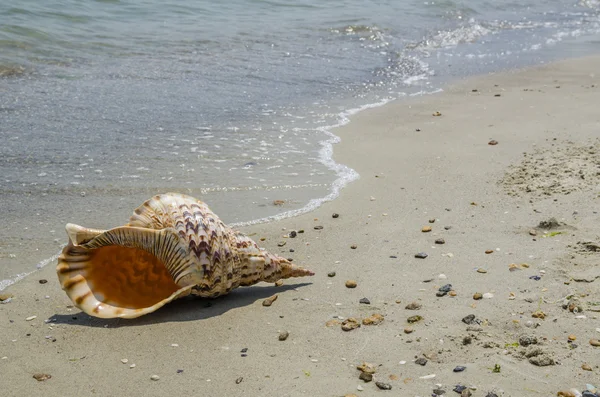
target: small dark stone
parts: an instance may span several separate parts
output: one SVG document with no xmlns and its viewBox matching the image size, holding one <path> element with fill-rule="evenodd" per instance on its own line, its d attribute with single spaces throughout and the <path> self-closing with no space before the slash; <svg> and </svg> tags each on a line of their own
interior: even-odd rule
<svg viewBox="0 0 600 397">
<path fill-rule="evenodd" d="M 439 238 L 435 240 L 435 244 L 445 244 L 445 240 L 443 238 Z"/>
<path fill-rule="evenodd" d="M 333 213 L 332 216 L 332 218 L 338 218 L 339 216 L 339 214 L 335 213 Z"/>
<path fill-rule="evenodd" d="M 467 387 L 465 386 L 460 385 L 456 385 L 454 389 L 452 390 L 455 392 L 460 394 L 463 391 L 467 389 Z"/>
<path fill-rule="evenodd" d="M 462 320 L 462 322 L 468 325 L 473 324 L 476 320 L 476 316 L 472 314 L 465 316 Z"/>
<path fill-rule="evenodd" d="M 433 395 L 438 396 L 442 396 L 446 394 L 446 391 L 442 389 L 435 389 L 432 391 Z"/>
<path fill-rule="evenodd" d="M 541 280 L 541 277 L 537 275 L 532 275 L 534 276 L 530 276 L 529 279 L 531 279 L 537 281 Z"/>
<path fill-rule="evenodd" d="M 384 390 L 391 390 L 392 388 L 392 386 L 390 384 L 382 382 L 376 382 L 376 385 L 379 389 Z"/>
<path fill-rule="evenodd" d="M 463 346 L 464 345 L 468 345 L 472 343 L 472 337 L 470 336 L 465 336 L 462 341 Z M 464 319 L 463 320 L 464 322 Z"/>
<path fill-rule="evenodd" d="M 391 255 L 390 258 L 395 259 L 398 257 L 394 255 Z"/>
<path fill-rule="evenodd" d="M 296 232 L 298 233 L 304 233 L 304 231 L 305 230 L 301 229 Z"/>
<path fill-rule="evenodd" d="M 184 370 L 182 369 L 178 369 L 176 372 L 179 374 L 184 372 Z"/>
<path fill-rule="evenodd" d="M 336 276 L 336 272 L 329 272 L 328 275 L 328 277 L 334 277 Z"/>
<path fill-rule="evenodd" d="M 236 384 L 240 384 L 243 380 L 243 377 L 238 377 L 240 378 L 237 378 L 235 382 Z"/>
<path fill-rule="evenodd" d="M 428 257 L 428 254 L 424 252 L 420 252 L 416 254 L 415 253 L 415 258 L 424 259 Z"/>
<path fill-rule="evenodd" d="M 365 372 L 361 372 L 359 376 L 359 380 L 360 379 L 367 383 L 367 382 L 371 382 L 373 378 L 373 376 L 371 373 Z"/>
<path fill-rule="evenodd" d="M 289 252 L 295 252 L 295 250 L 294 249 L 290 249 Z"/>
<path fill-rule="evenodd" d="M 46 284 L 48 281 L 45 279 L 40 279 L 39 282 L 41 284 Z"/>
<path fill-rule="evenodd" d="M 351 245 L 350 248 L 353 249 L 357 249 L 357 245 L 353 244 L 355 245 Z"/>
<path fill-rule="evenodd" d="M 248 350 L 248 348 L 243 348 L 242 350 L 241 348 L 241 353 L 246 353 Z"/>
<path fill-rule="evenodd" d="M 297 236 L 297 232 L 296 231 L 292 231 L 289 233 L 289 237 L 291 238 L 295 238 Z"/>
<path fill-rule="evenodd" d="M 364 304 L 370 305 L 368 304 L 370 304 L 370 300 L 367 298 L 365 297 L 361 299 L 360 298 L 359 303 Z"/>
<path fill-rule="evenodd" d="M 453 369 L 453 372 L 461 372 L 465 370 L 467 368 L 464 366 L 458 366 Z"/>
<path fill-rule="evenodd" d="M 582 397 L 599 397 L 599 395 L 586 390 L 582 392 Z"/>
<path fill-rule="evenodd" d="M 488 392 L 490 393 L 487 393 L 485 397 L 498 397 L 498 395 L 492 392 Z"/>
<path fill-rule="evenodd" d="M 241 356 L 242 357 L 247 357 L 247 354 L 246 353 L 242 353 Z"/>
<path fill-rule="evenodd" d="M 424 358 L 417 358 L 419 359 L 415 360 L 415 364 L 422 365 L 420 366 L 424 366 L 426 365 L 428 360 Z"/>
<path fill-rule="evenodd" d="M 447 284 L 439 288 L 439 291 L 442 292 L 447 293 L 451 291 L 452 290 L 452 286 L 451 284 Z"/>
<path fill-rule="evenodd" d="M 314 229 L 317 230 L 322 230 L 323 228 L 323 226 L 314 226 Z"/>
<path fill-rule="evenodd" d="M 449 230 L 453 227 L 451 226 L 444 226 L 445 231 L 446 230 Z"/>
</svg>

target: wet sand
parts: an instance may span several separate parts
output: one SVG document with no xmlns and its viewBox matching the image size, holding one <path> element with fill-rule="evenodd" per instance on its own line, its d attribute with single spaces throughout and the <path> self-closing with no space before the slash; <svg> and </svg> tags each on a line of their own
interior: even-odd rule
<svg viewBox="0 0 600 397">
<path fill-rule="evenodd" d="M 335 160 L 353 167 L 362 177 L 344 189 L 339 198 L 306 215 L 243 229 L 264 247 L 309 267 L 317 274 L 312 278 L 286 280 L 281 288 L 266 284 L 237 290 L 217 300 L 185 299 L 137 320 L 106 320 L 91 318 L 74 307 L 59 287 L 53 264 L 2 292 L 15 295 L 9 303 L 0 304 L 0 388 L 6 396 L 124 395 L 301 396 L 387 395 L 430 396 L 434 392 L 460 396 L 452 390 L 460 384 L 474 396 L 548 396 L 574 388 L 582 392 L 588 383 L 600 388 L 600 348 L 591 344 L 600 338 L 600 224 L 598 220 L 600 169 L 600 77 L 600 57 L 564 61 L 542 67 L 468 79 L 446 88 L 444 93 L 399 101 L 355 115 L 351 123 L 337 131 L 343 141 L 335 147 Z M 376 313 L 384 316 L 384 322 L 344 332 L 340 323 L 351 316 L 359 320 Z M 371 383 L 360 380 L 356 367 L 366 361 L 377 368 Z M 104 226 L 104 215 L 89 211 L 84 226 Z M 266 308 L 260 302 L 276 293 L 279 298 Z M 39 372 L 53 376 L 41 382 L 32 377 Z M 296 238 L 283 238 L 289 231 L 302 229 Z M 356 280 L 357 288 L 345 288 L 346 280 Z M 289 331 L 287 341 L 278 340 L 280 331 Z M 413 301 L 419 310 L 405 309 Z M 384 383 L 392 387 L 391 391 L 380 390 Z M 467 367 L 461 372 L 452 372 L 458 366 Z M 485 298 L 474 300 L 476 292 Z"/>
</svg>

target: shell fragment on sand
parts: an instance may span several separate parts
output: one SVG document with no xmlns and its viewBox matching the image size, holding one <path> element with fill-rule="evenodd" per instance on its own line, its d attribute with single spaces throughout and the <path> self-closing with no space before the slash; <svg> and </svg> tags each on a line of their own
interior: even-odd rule
<svg viewBox="0 0 600 397">
<path fill-rule="evenodd" d="M 108 230 L 91 229 L 71 224 L 66 225 L 69 242 L 58 258 L 57 273 L 61 286 L 75 305 L 89 315 L 104 318 L 135 318 L 154 311 L 178 298 L 190 295 L 212 298 L 227 294 L 234 288 L 253 285 L 262 281 L 273 283 L 281 279 L 314 275 L 311 271 L 291 263 L 286 259 L 263 250 L 249 237 L 228 227 L 203 202 L 189 196 L 175 193 L 168 193 L 155 196 L 138 207 L 126 225 Z"/>
</svg>

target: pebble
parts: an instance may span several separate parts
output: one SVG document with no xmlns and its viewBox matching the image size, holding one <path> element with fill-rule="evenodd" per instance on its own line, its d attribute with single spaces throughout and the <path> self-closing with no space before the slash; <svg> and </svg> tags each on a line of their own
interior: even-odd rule
<svg viewBox="0 0 600 397">
<path fill-rule="evenodd" d="M 531 229 L 530 231 L 529 229 L 529 233 L 531 236 L 535 236 L 537 235 L 537 231 L 535 229 Z"/>
<path fill-rule="evenodd" d="M 46 284 L 48 281 L 45 279 L 40 279 L 39 282 L 39 284 Z"/>
<path fill-rule="evenodd" d="M 435 244 L 445 244 L 445 240 L 443 238 L 439 238 L 435 240 Z"/>
<path fill-rule="evenodd" d="M 462 322 L 468 325 L 473 324 L 475 321 L 476 323 L 476 316 L 472 314 L 465 316 L 462 320 Z"/>
<path fill-rule="evenodd" d="M 364 389 L 362 386 L 358 385 L 357 388 L 358 391 L 363 391 Z"/>
<path fill-rule="evenodd" d="M 49 374 L 41 373 L 37 373 L 33 375 L 33 378 L 41 382 L 41 381 L 45 381 L 49 379 L 51 379 L 52 376 Z"/>
<path fill-rule="evenodd" d="M 335 213 L 333 213 L 332 216 L 332 218 L 338 218 L 339 216 L 339 214 Z"/>
<path fill-rule="evenodd" d="M 422 227 L 421 231 L 425 233 L 427 232 L 431 232 L 432 231 L 432 227 L 430 226 L 425 226 L 423 227 Z"/>
<path fill-rule="evenodd" d="M 453 372 L 462 372 L 467 368 L 464 366 L 456 366 L 453 370 Z"/>
<path fill-rule="evenodd" d="M 240 384 L 243 380 L 243 377 L 238 377 L 235 381 L 236 384 Z"/>
<path fill-rule="evenodd" d="M 583 364 L 581 367 L 583 370 L 588 371 L 592 371 L 592 367 L 591 366 L 587 364 Z"/>
<path fill-rule="evenodd" d="M 482 268 L 478 268 L 477 271 L 479 273 L 483 273 L 481 274 L 487 273 L 487 270 L 486 270 Z"/>
<path fill-rule="evenodd" d="M 576 397 L 578 396 L 574 393 L 570 391 L 566 390 L 562 390 L 557 393 L 557 396 L 560 397 Z"/>
<path fill-rule="evenodd" d="M 477 292 L 473 295 L 473 299 L 475 300 L 479 300 L 483 298 L 483 295 L 481 293 Z"/>
<path fill-rule="evenodd" d="M 404 332 L 405 334 L 409 334 L 415 331 L 414 330 L 412 327 L 411 327 L 406 327 L 404 328 Z"/>
<path fill-rule="evenodd" d="M 131 369 L 135 368 L 136 366 L 136 364 L 132 364 L 128 367 Z"/>
<path fill-rule="evenodd" d="M 323 228 L 323 226 L 317 225 L 319 226 L 314 226 L 314 230 L 322 230 Z"/>
<path fill-rule="evenodd" d="M 334 277 L 336 276 L 336 272 L 330 272 L 326 275 L 328 275 L 328 277 Z"/>
<path fill-rule="evenodd" d="M 437 291 L 436 296 L 440 297 L 445 296 L 448 292 L 452 291 L 452 285 L 450 284 L 446 284 L 438 289 L 438 293 Z"/>
<path fill-rule="evenodd" d="M 370 300 L 369 299 L 365 297 L 365 298 L 360 299 L 359 302 L 361 304 L 365 304 L 369 305 L 370 304 Z"/>
<path fill-rule="evenodd" d="M 277 247 L 282 247 L 286 245 L 286 242 L 284 241 L 279 242 L 277 245 L 279 246 Z"/>
<path fill-rule="evenodd" d="M 124 364 L 128 363 L 128 359 L 124 358 L 124 359 L 119 360 Z"/>
<path fill-rule="evenodd" d="M 348 280 L 345 282 L 345 286 L 348 288 L 356 288 L 357 284 L 358 283 L 354 280 Z"/>
<path fill-rule="evenodd" d="M 422 365 L 420 366 L 424 366 L 426 365 L 428 360 L 424 358 L 417 358 L 419 359 L 415 360 L 415 364 Z"/>
<path fill-rule="evenodd" d="M 289 233 L 289 237 L 291 238 L 295 238 L 297 236 L 297 232 L 296 231 L 292 231 Z"/>
<path fill-rule="evenodd" d="M 355 329 L 360 327 L 361 325 L 356 318 L 351 317 L 343 321 L 341 326 L 342 330 L 347 332 Z"/>
<path fill-rule="evenodd" d="M 364 381 L 365 383 L 370 382 L 372 381 L 373 377 L 374 376 L 370 373 L 365 372 L 361 372 L 359 376 L 359 379 Z"/>
<path fill-rule="evenodd" d="M 495 251 L 493 250 L 486 250 L 485 253 L 487 254 L 491 254 Z"/>
<path fill-rule="evenodd" d="M 355 245 L 351 245 L 350 248 L 353 249 L 357 249 L 357 245 L 353 244 Z"/>
<path fill-rule="evenodd" d="M 154 381 L 157 381 L 161 378 L 157 375 L 153 375 L 149 378 Z"/>
<path fill-rule="evenodd" d="M 376 367 L 374 364 L 366 362 L 363 362 L 361 365 L 356 367 L 358 370 L 364 373 L 373 374 L 376 372 Z"/>
<path fill-rule="evenodd" d="M 422 320 L 423 320 L 423 317 L 418 315 L 416 315 L 408 318 L 407 321 L 408 323 L 413 324 Z"/>
<path fill-rule="evenodd" d="M 442 115 L 439 111 L 437 111 L 432 114 L 432 115 L 438 117 Z"/>
<path fill-rule="evenodd" d="M 590 342 L 589 340 L 590 345 L 591 345 L 595 347 L 600 347 L 600 340 L 596 339 L 590 339 Z"/>
<path fill-rule="evenodd" d="M 375 313 L 373 315 L 362 320 L 362 324 L 365 325 L 377 325 L 383 322 L 384 318 L 381 314 Z"/>
<path fill-rule="evenodd" d="M 30 316 L 25 319 L 26 321 L 30 321 L 35 319 L 38 317 L 35 315 L 31 316 Z"/>
<path fill-rule="evenodd" d="M 376 382 L 376 385 L 379 389 L 384 390 L 391 390 L 392 388 L 392 386 L 390 384 L 382 382 Z"/>
<path fill-rule="evenodd" d="M 274 295 L 270 297 L 263 300 L 262 305 L 268 307 L 272 305 L 274 301 L 276 301 L 278 297 L 278 295 Z"/>
<path fill-rule="evenodd" d="M 428 257 L 428 254 L 424 252 L 420 252 L 416 254 L 415 253 L 415 258 L 424 259 Z"/>
<path fill-rule="evenodd" d="M 456 385 L 453 391 L 460 394 L 461 393 L 465 390 L 467 389 L 467 387 L 462 385 Z"/>
<path fill-rule="evenodd" d="M 280 332 L 278 337 L 279 341 L 285 341 L 289 336 L 289 332 L 287 331 L 284 331 Z"/>
<path fill-rule="evenodd" d="M 575 335 L 571 334 L 568 336 L 568 340 L 571 341 L 575 341 L 577 339 Z"/>
<path fill-rule="evenodd" d="M 405 309 L 410 310 L 418 310 L 422 308 L 422 305 L 417 302 L 410 302 L 405 308 Z"/>
</svg>

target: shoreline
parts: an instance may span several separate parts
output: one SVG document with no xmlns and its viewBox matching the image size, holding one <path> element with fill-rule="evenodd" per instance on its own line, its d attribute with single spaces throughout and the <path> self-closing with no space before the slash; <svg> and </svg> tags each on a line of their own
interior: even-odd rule
<svg viewBox="0 0 600 397">
<path fill-rule="evenodd" d="M 556 395 L 559 390 L 584 389 L 588 383 L 598 387 L 599 350 L 587 341 L 600 338 L 593 296 L 600 292 L 597 253 L 581 242 L 599 243 L 597 175 L 593 166 L 600 157 L 598 134 L 600 117 L 594 106 L 600 98 L 599 56 L 460 80 L 439 94 L 402 99 L 352 115 L 352 122 L 334 131 L 342 140 L 334 148 L 333 159 L 356 170 L 362 177 L 344 187 L 337 198 L 304 215 L 241 228 L 262 246 L 275 253 L 288 256 L 317 273 L 313 278 L 286 280 L 282 288 L 264 284 L 238 289 L 219 300 L 182 300 L 137 320 L 100 320 L 81 314 L 61 291 L 52 264 L 4 290 L 14 295 L 12 302 L 0 305 L 0 322 L 5 324 L 0 342 L 0 387 L 17 396 L 43 391 L 46 396 L 85 394 L 163 395 L 168 392 L 188 393 L 201 388 L 209 395 L 372 395 L 383 392 L 372 382 L 359 381 L 356 366 L 365 361 L 376 365 L 375 381 L 391 384 L 393 394 L 424 396 L 439 388 L 451 395 L 456 384 L 471 388 L 472 396 Z M 326 323 L 350 317 L 363 318 L 377 312 L 385 317 L 383 324 L 342 332 L 339 323 L 329 328 Z M 576 296 L 585 310 L 580 314 L 562 308 L 564 296 Z M 451 284 L 456 296 L 435 296 L 444 284 Z M 101 215 L 82 214 L 82 225 L 92 225 Z M 280 297 L 271 307 L 263 307 L 260 301 L 276 293 Z M 551 231 L 537 226 L 553 217 L 559 222 Z M 38 383 L 31 375 L 41 372 L 53 375 L 51 379 Z M 294 239 L 282 238 L 288 231 L 306 229 Z M 525 347 L 519 341 L 525 335 L 537 344 Z M 290 332 L 288 341 L 277 341 L 279 331 Z M 358 288 L 347 289 L 343 282 L 356 279 Z M 474 293 L 491 294 L 490 299 L 473 300 Z M 418 302 L 420 310 L 405 310 L 410 302 Z M 414 324 L 406 321 L 413 314 L 423 317 Z M 126 358 L 137 366 L 131 369 L 119 361 Z M 419 251 L 429 254 L 425 259 L 414 258 Z M 468 315 L 480 321 L 465 325 Z M 541 310 L 546 319 L 530 317 Z M 452 372 L 458 365 L 467 367 L 463 372 Z M 160 375 L 160 381 L 149 380 L 152 374 Z M 249 355 L 239 357 L 245 347 Z M 367 297 L 371 304 L 358 303 Z"/>
</svg>

